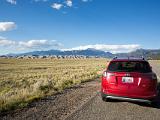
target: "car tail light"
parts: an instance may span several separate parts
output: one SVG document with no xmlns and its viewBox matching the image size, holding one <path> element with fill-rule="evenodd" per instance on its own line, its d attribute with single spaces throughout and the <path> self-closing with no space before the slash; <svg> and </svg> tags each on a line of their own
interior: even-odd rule
<svg viewBox="0 0 160 120">
<path fill-rule="evenodd" d="M 109 84 L 114 84 L 114 86 L 117 82 L 116 81 L 116 77 L 114 73 L 107 73 L 107 77 L 106 78 Z"/>
<path fill-rule="evenodd" d="M 107 77 L 107 72 L 105 70 L 103 73 L 103 77 Z"/>
<path fill-rule="evenodd" d="M 115 85 L 117 83 L 115 74 L 114 73 L 110 73 L 106 71 L 104 72 L 103 73 L 103 77 L 105 77 L 106 81 L 110 84 L 114 84 Z"/>
<path fill-rule="evenodd" d="M 107 78 L 110 79 L 108 78 L 112 77 L 116 75 L 113 73 L 107 73 Z"/>
<path fill-rule="evenodd" d="M 104 73 L 103 71 L 103 77 L 111 78 L 109 77 L 114 76 L 116 75 L 113 73 L 109 73 L 105 71 Z"/>
</svg>

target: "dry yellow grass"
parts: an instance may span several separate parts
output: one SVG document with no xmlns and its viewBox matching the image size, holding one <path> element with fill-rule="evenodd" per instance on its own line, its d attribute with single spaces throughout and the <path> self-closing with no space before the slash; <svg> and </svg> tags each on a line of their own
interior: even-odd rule
<svg viewBox="0 0 160 120">
<path fill-rule="evenodd" d="M 0 111 L 3 111 L 17 108 L 26 106 L 27 104 L 35 99 L 37 99 L 43 97 L 47 95 L 50 95 L 63 90 L 64 89 L 72 86 L 79 83 L 94 79 L 94 78 L 98 77 L 98 74 L 100 74 L 102 70 L 106 67 L 107 61 L 106 59 L 64 59 L 60 60 L 54 59 L 0 59 Z"/>
</svg>

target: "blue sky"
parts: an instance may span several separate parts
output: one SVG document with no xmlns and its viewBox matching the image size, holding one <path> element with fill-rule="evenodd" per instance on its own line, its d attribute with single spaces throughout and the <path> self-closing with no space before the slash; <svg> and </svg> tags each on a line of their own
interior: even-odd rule
<svg viewBox="0 0 160 120">
<path fill-rule="evenodd" d="M 0 0 L 0 54 L 25 52 L 30 51 L 36 50 L 59 49 L 69 49 L 67 50 L 78 49 L 95 48 L 101 50 L 113 52 L 126 52 L 134 50 L 138 48 L 156 49 L 160 48 L 160 0 Z"/>
</svg>

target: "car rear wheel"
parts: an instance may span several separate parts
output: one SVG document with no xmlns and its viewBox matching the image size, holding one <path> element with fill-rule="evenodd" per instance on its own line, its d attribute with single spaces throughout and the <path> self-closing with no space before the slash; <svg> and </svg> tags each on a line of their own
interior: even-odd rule
<svg viewBox="0 0 160 120">
<path fill-rule="evenodd" d="M 101 97 L 104 102 L 108 101 L 107 100 L 106 98 L 102 96 L 103 97 Z"/>
<path fill-rule="evenodd" d="M 153 100 L 150 102 L 150 105 L 154 107 L 157 106 L 157 101 Z"/>
</svg>

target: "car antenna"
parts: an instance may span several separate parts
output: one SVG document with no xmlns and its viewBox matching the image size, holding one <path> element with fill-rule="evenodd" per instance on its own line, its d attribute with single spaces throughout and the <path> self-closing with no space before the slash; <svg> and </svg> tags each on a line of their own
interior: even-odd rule
<svg viewBox="0 0 160 120">
<path fill-rule="evenodd" d="M 140 57 L 144 60 L 145 60 L 144 56 Z"/>
<path fill-rule="evenodd" d="M 117 59 L 117 56 L 116 56 L 112 59 Z"/>
</svg>

